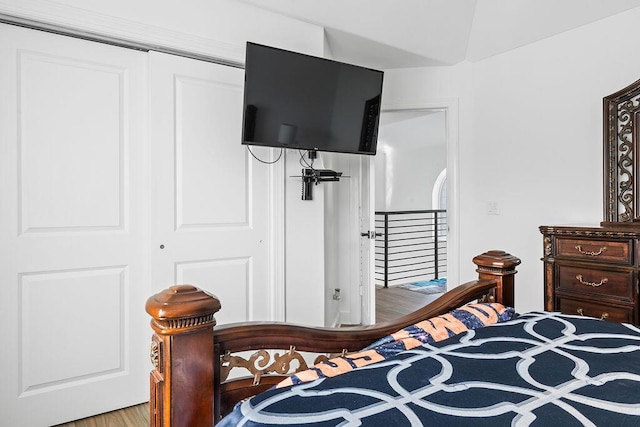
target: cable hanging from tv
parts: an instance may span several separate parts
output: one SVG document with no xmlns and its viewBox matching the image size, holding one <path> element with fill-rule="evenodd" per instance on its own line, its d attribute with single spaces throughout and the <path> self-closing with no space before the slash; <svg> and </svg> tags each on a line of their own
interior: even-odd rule
<svg viewBox="0 0 640 427">
<path fill-rule="evenodd" d="M 285 148 L 281 148 L 278 156 L 275 160 L 271 161 L 266 161 L 259 158 L 254 154 L 249 145 L 245 146 L 253 158 L 261 163 L 269 165 L 277 163 L 281 158 L 283 154 Z"/>
</svg>

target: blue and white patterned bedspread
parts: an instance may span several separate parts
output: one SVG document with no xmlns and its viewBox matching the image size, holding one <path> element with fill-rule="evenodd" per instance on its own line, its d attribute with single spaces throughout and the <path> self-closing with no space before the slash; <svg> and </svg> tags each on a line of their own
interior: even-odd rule
<svg viewBox="0 0 640 427">
<path fill-rule="evenodd" d="M 640 329 L 633 326 L 553 313 L 529 313 L 511 321 L 466 332 L 446 340 L 405 351 L 390 359 L 334 377 L 265 392 L 237 405 L 232 412 L 218 426 L 262 426 L 285 425 L 326 426 L 504 426 L 640 426 Z"/>
</svg>

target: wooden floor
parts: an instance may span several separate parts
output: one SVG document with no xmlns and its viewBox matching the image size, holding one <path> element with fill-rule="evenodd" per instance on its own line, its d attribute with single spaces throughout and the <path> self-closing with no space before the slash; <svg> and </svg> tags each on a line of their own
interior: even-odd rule
<svg viewBox="0 0 640 427">
<path fill-rule="evenodd" d="M 65 427 L 149 427 L 149 408 L 148 403 L 139 405 L 83 419 L 72 422 L 58 425 Z"/>
<path fill-rule="evenodd" d="M 389 288 L 376 288 L 376 321 L 380 322 L 394 319 L 400 316 L 411 312 L 435 299 L 442 294 L 434 294 L 430 295 L 394 287 Z M 148 404 L 142 404 L 128 408 L 60 425 L 63 427 L 145 427 L 149 426 L 149 408 Z"/>
<path fill-rule="evenodd" d="M 386 288 L 380 287 L 376 287 L 376 322 L 381 322 L 395 319 L 405 314 L 410 313 L 436 299 L 443 294 L 426 294 L 415 291 L 408 290 L 397 287 L 390 287 Z"/>
</svg>

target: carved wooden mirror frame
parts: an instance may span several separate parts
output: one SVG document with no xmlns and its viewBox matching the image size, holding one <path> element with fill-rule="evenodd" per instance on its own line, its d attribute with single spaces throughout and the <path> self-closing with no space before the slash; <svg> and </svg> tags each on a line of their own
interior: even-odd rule
<svg viewBox="0 0 640 427">
<path fill-rule="evenodd" d="M 640 79 L 625 88 L 603 98 L 604 168 L 604 220 L 602 225 L 640 225 L 640 163 L 638 142 L 640 138 Z"/>
</svg>

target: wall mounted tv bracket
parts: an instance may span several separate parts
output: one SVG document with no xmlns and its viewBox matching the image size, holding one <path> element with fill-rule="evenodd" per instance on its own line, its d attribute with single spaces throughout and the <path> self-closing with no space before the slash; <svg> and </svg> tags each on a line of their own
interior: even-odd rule
<svg viewBox="0 0 640 427">
<path fill-rule="evenodd" d="M 312 200 L 312 189 L 314 184 L 316 185 L 322 182 L 335 182 L 339 181 L 342 174 L 342 172 L 338 172 L 326 169 L 316 169 L 306 168 L 302 170 L 302 200 Z"/>
</svg>

